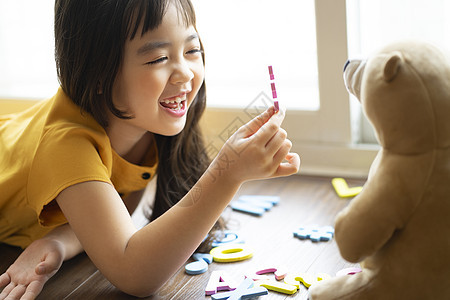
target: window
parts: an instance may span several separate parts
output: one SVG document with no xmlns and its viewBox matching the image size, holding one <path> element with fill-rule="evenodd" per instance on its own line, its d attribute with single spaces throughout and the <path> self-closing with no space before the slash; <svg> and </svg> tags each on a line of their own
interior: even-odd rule
<svg viewBox="0 0 450 300">
<path fill-rule="evenodd" d="M 293 150 L 302 156 L 302 173 L 349 176 L 367 175 L 368 169 L 378 149 L 370 126 L 362 116 L 359 104 L 349 96 L 343 84 L 342 67 L 349 56 L 358 55 L 366 56 L 376 49 L 391 41 L 406 38 L 417 38 L 426 39 L 446 49 L 450 48 L 450 39 L 446 34 L 450 28 L 450 2 L 443 0 L 373 0 L 369 1 L 351 0 L 229 0 L 225 2 L 216 0 L 192 0 L 197 13 L 198 29 L 205 47 L 208 100 L 208 109 L 202 121 L 207 135 L 209 153 L 214 155 L 233 131 L 272 103 L 267 66 L 273 64 L 280 103 L 289 109 L 283 126 L 287 131 L 293 143 Z M 58 85 L 53 54 L 53 10 L 54 0 L 17 0 L 0 2 L 0 98 L 45 98 L 54 94 Z"/>
<path fill-rule="evenodd" d="M 450 30 L 450 2 L 443 0 L 373 0 L 369 1 L 347 0 L 347 12 L 349 56 L 366 57 L 384 45 L 397 40 L 410 39 L 418 39 L 432 43 L 447 52 L 450 48 L 450 38 L 448 34 Z M 376 143 L 372 127 L 361 113 L 360 105 L 352 98 L 351 107 L 355 132 L 354 137 L 362 143 Z"/>
<path fill-rule="evenodd" d="M 16 98 L 39 99 L 50 97 L 56 92 L 58 86 L 54 56 L 53 22 L 54 18 L 54 0 L 15 0 L 13 1 L 0 1 L 0 71 L 0 98 Z"/>
<path fill-rule="evenodd" d="M 273 65 L 275 73 L 280 102 L 288 108 L 287 115 L 283 126 L 288 132 L 293 145 L 293 150 L 302 156 L 302 173 L 365 175 L 376 151 L 372 148 L 353 147 L 350 124 L 349 98 L 342 81 L 342 69 L 347 57 L 346 11 L 345 0 L 306 0 L 302 1 L 290 0 L 270 1 L 230 0 L 225 3 L 213 0 L 192 0 L 197 11 L 199 31 L 206 48 L 207 82 L 209 107 L 204 120 L 207 135 L 212 148 L 217 150 L 226 139 L 234 130 L 262 110 L 271 100 L 267 65 Z M 230 106 L 223 103 L 235 103 L 229 98 L 235 98 L 239 105 Z M 232 62 L 235 56 L 239 57 L 239 62 Z M 214 64 L 220 67 L 210 70 Z M 220 54 L 211 54 L 212 50 L 216 51 Z"/>
<path fill-rule="evenodd" d="M 401 39 L 418 39 L 428 41 L 444 49 L 450 49 L 450 38 L 448 34 L 450 30 L 450 2 L 445 0 L 373 0 L 369 1 L 347 0 L 349 41 L 349 51 L 350 55 L 368 55 L 380 47 L 388 43 Z"/>
<path fill-rule="evenodd" d="M 244 108 L 261 92 L 271 95 L 267 65 L 273 65 L 278 95 L 283 104 L 291 109 L 317 110 L 319 106 L 317 61 L 314 0 L 305 1 L 287 0 L 278 1 L 268 0 L 254 0 L 222 2 L 209 0 L 193 0 L 197 18 L 197 25 L 202 41 L 205 46 L 208 87 L 208 105 L 216 107 L 237 107 Z"/>
</svg>

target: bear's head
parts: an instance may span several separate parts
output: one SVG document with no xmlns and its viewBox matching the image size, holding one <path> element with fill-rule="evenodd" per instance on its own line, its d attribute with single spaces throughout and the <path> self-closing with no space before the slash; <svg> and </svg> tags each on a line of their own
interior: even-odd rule
<svg viewBox="0 0 450 300">
<path fill-rule="evenodd" d="M 354 263 L 359 263 L 363 271 L 355 275 L 335 277 L 313 285 L 309 290 L 310 299 L 318 300 L 327 299 L 450 299 L 450 245 L 445 237 L 450 233 L 450 197 L 450 64 L 444 55 L 436 48 L 426 43 L 408 41 L 389 45 L 370 57 L 367 61 L 356 60 L 348 62 L 345 68 L 344 77 L 348 90 L 360 100 L 365 114 L 374 126 L 381 148 L 371 166 L 368 179 L 362 191 L 335 217 L 335 241 L 343 258 Z"/>
<path fill-rule="evenodd" d="M 412 155 L 426 152 L 436 148 L 448 147 L 450 143 L 450 122 L 447 121 L 450 116 L 450 102 L 447 98 L 450 94 L 450 65 L 445 57 L 438 49 L 431 45 L 416 41 L 405 41 L 389 45 L 382 49 L 366 61 L 360 60 L 351 60 L 347 62 L 344 72 L 344 78 L 348 91 L 358 98 L 368 119 L 375 128 L 377 138 L 380 144 L 385 150 L 402 155 Z"/>
</svg>

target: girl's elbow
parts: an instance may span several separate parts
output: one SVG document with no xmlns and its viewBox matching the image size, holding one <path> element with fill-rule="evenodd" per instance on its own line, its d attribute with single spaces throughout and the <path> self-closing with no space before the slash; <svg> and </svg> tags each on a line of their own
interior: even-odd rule
<svg viewBox="0 0 450 300">
<path fill-rule="evenodd" d="M 150 297 L 150 296 L 154 295 L 159 288 L 153 285 L 149 282 L 147 280 L 147 282 L 140 280 L 136 280 L 136 281 L 128 283 L 118 284 L 114 284 L 116 288 L 129 295 L 134 296 L 140 298 Z"/>
<path fill-rule="evenodd" d="M 126 294 L 141 298 L 151 296 L 157 292 L 157 290 L 165 283 L 161 283 L 153 278 L 151 278 L 151 274 L 145 272 L 140 272 L 136 270 L 131 270 L 128 268 L 123 269 L 116 269 L 114 273 L 104 274 L 105 276 L 110 282 L 113 285 L 118 289 Z"/>
<path fill-rule="evenodd" d="M 129 292 L 125 291 L 123 291 L 123 292 L 129 295 L 140 298 L 144 298 L 152 296 L 156 291 L 143 289 L 136 289 Z"/>
<path fill-rule="evenodd" d="M 138 260 L 133 260 L 125 259 L 113 265 L 113 267 L 103 271 L 105 271 L 104 275 L 116 288 L 125 293 L 140 298 L 152 296 L 163 286 L 168 278 L 165 279 L 155 268 L 150 268 L 146 267 Z"/>
</svg>

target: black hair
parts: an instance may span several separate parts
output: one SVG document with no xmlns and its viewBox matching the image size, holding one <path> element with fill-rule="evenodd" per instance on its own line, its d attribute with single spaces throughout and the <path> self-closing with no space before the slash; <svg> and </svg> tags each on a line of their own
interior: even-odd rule
<svg viewBox="0 0 450 300">
<path fill-rule="evenodd" d="M 169 4 L 173 4 L 177 7 L 178 13 L 185 25 L 196 26 L 195 12 L 190 0 L 55 0 L 55 55 L 58 78 L 63 90 L 75 104 L 79 106 L 82 112 L 91 114 L 104 129 L 108 126 L 106 110 L 111 111 L 117 117 L 126 119 L 133 118 L 126 111 L 122 111 L 115 107 L 112 100 L 113 84 L 121 66 L 125 42 L 156 28 L 161 24 Z M 157 188 L 151 221 L 156 219 L 176 203 L 187 193 L 203 174 L 210 162 L 205 150 L 204 141 L 199 125 L 199 121 L 205 109 L 206 103 L 206 89 L 204 81 L 188 111 L 185 128 L 176 136 L 164 136 L 155 134 L 159 157 Z M 220 219 L 215 227 L 222 227 Z M 203 45 L 201 44 L 202 55 L 204 60 Z"/>
</svg>

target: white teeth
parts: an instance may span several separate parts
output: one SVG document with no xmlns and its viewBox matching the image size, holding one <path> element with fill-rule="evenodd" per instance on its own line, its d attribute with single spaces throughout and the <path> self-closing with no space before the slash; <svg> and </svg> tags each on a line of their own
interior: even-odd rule
<svg viewBox="0 0 450 300">
<path fill-rule="evenodd" d="M 182 99 L 180 97 L 176 97 L 175 100 L 167 100 L 167 99 L 162 102 L 165 102 L 167 104 L 171 104 L 178 103 L 178 104 L 182 102 Z"/>
<path fill-rule="evenodd" d="M 178 106 L 172 110 L 178 111 L 182 109 L 183 108 L 183 104 L 180 102 L 178 102 Z"/>
</svg>

